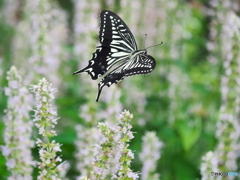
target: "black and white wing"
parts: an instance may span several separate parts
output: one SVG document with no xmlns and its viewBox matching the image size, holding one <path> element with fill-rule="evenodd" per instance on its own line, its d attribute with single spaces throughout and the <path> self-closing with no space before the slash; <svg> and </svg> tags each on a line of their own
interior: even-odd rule
<svg viewBox="0 0 240 180">
<path fill-rule="evenodd" d="M 90 59 L 87 67 L 81 70 L 76 71 L 74 74 L 83 73 L 81 72 L 86 72 L 90 75 L 92 79 L 96 79 L 104 74 L 115 65 L 120 63 L 128 58 L 130 53 L 137 50 L 137 46 L 134 37 L 131 32 L 127 26 L 119 16 L 112 12 L 105 10 L 101 12 L 100 17 L 101 23 L 100 27 L 99 38 L 101 46 L 97 47 L 95 52 L 94 52 L 91 61 Z"/>
<path fill-rule="evenodd" d="M 81 70 L 76 71 L 75 74 L 86 72 L 90 75 L 93 80 L 97 79 L 102 76 L 104 77 L 98 85 L 98 95 L 96 101 L 98 101 L 99 97 L 104 86 L 109 86 L 122 80 L 128 76 L 139 74 L 146 74 L 152 72 L 156 65 L 155 59 L 151 56 L 146 54 L 146 50 L 137 51 L 137 46 L 134 37 L 131 32 L 127 26 L 119 16 L 114 13 L 110 11 L 105 11 L 100 12 L 100 18 L 101 22 L 99 36 L 99 40 L 101 45 L 97 47 L 95 52 L 93 54 L 92 58 L 89 62 L 88 66 Z"/>
<path fill-rule="evenodd" d="M 152 56 L 145 54 L 141 54 L 132 59 L 128 59 L 124 61 L 118 66 L 108 74 L 104 77 L 98 85 L 98 95 L 96 101 L 98 101 L 100 95 L 103 87 L 106 86 L 110 87 L 112 84 L 117 83 L 125 78 L 125 77 L 140 74 L 147 74 L 153 71 L 156 66 L 156 62 L 154 58 Z"/>
</svg>

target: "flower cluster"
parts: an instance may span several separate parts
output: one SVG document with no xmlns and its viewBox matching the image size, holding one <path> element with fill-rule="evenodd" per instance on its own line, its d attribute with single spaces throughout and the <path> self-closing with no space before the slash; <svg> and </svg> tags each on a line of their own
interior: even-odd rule
<svg viewBox="0 0 240 180">
<path fill-rule="evenodd" d="M 201 171 L 203 179 L 208 179 L 209 173 L 209 169 L 216 169 L 222 172 L 229 172 L 237 170 L 237 160 L 239 156 L 239 152 L 240 148 L 239 144 L 240 134 L 240 126 L 239 122 L 240 108 L 240 91 L 239 87 L 240 83 L 240 74 L 239 70 L 240 66 L 240 52 L 239 54 L 240 45 L 240 18 L 234 13 L 229 9 L 226 8 L 234 4 L 216 3 L 218 2 L 213 0 L 215 8 L 223 7 L 227 13 L 222 14 L 222 16 L 218 15 L 217 17 L 223 19 L 221 26 L 220 41 L 218 41 L 222 43 L 216 45 L 221 51 L 221 58 L 223 66 L 223 74 L 221 78 L 221 89 L 222 103 L 220 109 L 219 120 L 217 126 L 216 136 L 218 140 L 218 144 L 214 152 L 209 152 L 203 157 L 203 161 Z M 231 179 L 234 177 L 228 177 Z M 215 29 L 216 31 L 220 29 Z"/>
<path fill-rule="evenodd" d="M 77 180 L 91 180 L 89 179 L 85 176 L 80 176 L 82 177 L 78 177 Z"/>
<path fill-rule="evenodd" d="M 4 6 L 2 8 L 1 6 L 0 14 L 0 18 L 3 18 L 9 25 L 13 26 L 17 24 L 19 19 L 19 16 L 17 14 L 22 7 L 22 2 L 19 1 L 15 3 L 15 1 L 13 0 L 3 0 L 3 2 Z"/>
<path fill-rule="evenodd" d="M 7 115 L 3 118 L 5 126 L 4 136 L 5 146 L 2 146 L 1 149 L 3 154 L 7 160 L 7 168 L 11 171 L 11 175 L 8 179 L 23 179 L 30 180 L 33 168 L 34 163 L 32 159 L 31 150 L 35 143 L 31 140 L 32 128 L 33 124 L 30 120 L 29 114 L 30 108 L 29 104 L 31 100 L 31 97 L 26 87 L 22 86 L 22 79 L 15 67 L 11 67 L 10 71 L 7 72 L 8 87 L 5 87 L 5 94 L 8 98 L 8 105 L 5 111 Z"/>
<path fill-rule="evenodd" d="M 110 177 L 114 179 L 135 180 L 140 176 L 138 174 L 133 172 L 130 168 L 130 164 L 133 158 L 134 160 L 134 155 L 130 149 L 128 149 L 130 140 L 134 137 L 131 128 L 130 122 L 133 117 L 134 116 L 128 112 L 130 111 L 125 111 L 120 114 L 119 124 L 115 126 L 110 127 L 107 123 L 99 123 L 98 126 L 101 132 L 101 136 L 99 144 L 95 146 L 94 154 L 95 156 L 94 165 L 94 169 L 92 173 L 94 174 L 94 179 L 106 179 L 106 177 Z"/>
<path fill-rule="evenodd" d="M 208 180 L 211 174 L 211 172 L 220 172 L 218 168 L 218 164 L 219 160 L 218 161 L 217 155 L 216 157 L 212 151 L 208 151 L 210 152 L 207 152 L 205 156 L 202 157 L 201 170 L 200 168 L 202 177 L 201 179 L 204 180 Z"/>
<path fill-rule="evenodd" d="M 54 97 L 54 94 L 57 90 L 53 88 L 51 84 L 44 78 L 40 80 L 38 85 L 32 85 L 31 91 L 35 94 L 37 105 L 34 116 L 34 122 L 39 131 L 40 138 L 38 138 L 36 143 L 39 148 L 39 155 L 41 160 L 42 161 L 38 163 L 38 167 L 40 171 L 40 176 L 39 174 L 38 179 L 44 180 L 51 179 L 60 179 L 59 173 L 62 168 L 62 164 L 58 164 L 63 160 L 56 154 L 61 151 L 60 147 L 61 145 L 54 140 L 49 140 L 53 137 L 57 135 L 57 134 L 54 128 L 57 123 L 58 118 L 57 117 L 57 112 L 53 109 L 52 105 Z"/>
<path fill-rule="evenodd" d="M 92 170 L 92 163 L 94 159 L 93 156 L 93 151 L 92 146 L 98 142 L 99 140 L 99 133 L 97 129 L 95 128 L 90 128 L 81 126 L 83 125 L 79 125 L 77 126 L 76 127 L 77 135 L 78 139 L 75 143 L 77 151 L 75 155 L 77 162 L 76 168 L 77 168 L 80 173 L 81 171 L 81 176 L 89 176 L 89 175 Z"/>
<path fill-rule="evenodd" d="M 93 0 L 85 0 L 81 1 L 77 0 L 73 0 L 74 8 L 73 30 L 74 34 L 73 36 L 74 42 L 74 54 L 77 58 L 79 63 L 79 67 L 82 68 L 89 62 L 85 61 L 85 60 L 90 58 L 95 48 L 96 42 L 95 38 L 92 37 L 97 34 L 98 30 L 98 14 L 95 12 L 98 12 L 100 8 L 99 4 L 97 3 Z M 90 85 L 83 86 L 83 91 L 88 92 L 85 94 L 89 97 L 93 97 L 95 94 L 95 92 L 92 87 L 96 84 L 93 81 L 89 81 L 84 78 L 80 77 L 83 82 Z M 89 22 L 91 22 L 90 26 Z M 81 42 L 85 42 L 84 44 Z"/>
<path fill-rule="evenodd" d="M 95 47 L 96 40 L 95 42 L 90 34 L 95 34 L 98 30 L 98 14 L 95 13 L 100 10 L 100 5 L 93 0 L 82 0 L 84 1 L 73 0 L 74 6 L 74 23 L 73 21 L 74 29 L 74 44 L 75 42 L 74 51 L 75 55 L 83 59 L 87 59 L 91 57 L 92 51 Z M 82 42 L 86 42 L 87 44 L 82 45 Z M 88 23 L 91 22 L 91 24 Z"/>
<path fill-rule="evenodd" d="M 25 80 L 28 84 L 32 82 L 35 77 L 40 74 L 46 77 L 58 87 L 60 83 L 60 79 L 58 77 L 59 68 L 61 60 L 67 59 L 65 51 L 63 50 L 63 46 L 66 42 L 67 34 L 67 17 L 64 10 L 59 7 L 56 2 L 48 0 L 37 0 L 33 1 L 27 0 L 21 3 L 22 8 L 18 10 L 22 12 L 21 20 L 16 28 L 16 32 L 13 41 L 13 60 L 16 65 L 18 65 L 25 74 Z"/>
<path fill-rule="evenodd" d="M 155 171 L 157 166 L 157 162 L 160 158 L 161 154 L 160 153 L 161 147 L 162 149 L 163 143 L 160 141 L 159 141 L 158 137 L 157 137 L 155 132 L 148 132 L 143 136 L 142 151 L 139 155 L 140 159 L 143 163 L 143 165 L 141 173 L 142 180 L 146 180 L 149 179 L 153 180 L 157 180 L 159 179 L 159 175 L 156 173 L 154 174 Z"/>
<path fill-rule="evenodd" d="M 181 49 L 185 46 L 179 46 L 179 43 L 184 39 L 190 39 L 192 35 L 188 27 L 193 25 L 188 22 L 192 22 L 195 20 L 188 17 L 193 17 L 192 12 L 189 7 L 178 1 L 174 0 L 162 0 L 148 1 L 144 0 L 140 1 L 134 0 L 130 1 L 126 0 L 121 0 L 123 18 L 130 27 L 135 37 L 138 41 L 144 39 L 143 36 L 147 32 L 147 41 L 152 44 L 149 45 L 158 44 L 162 41 L 167 44 L 159 48 L 150 50 L 155 59 L 162 57 L 172 59 L 170 60 L 177 61 L 182 56 L 186 57 L 185 50 Z M 169 98 L 169 110 L 168 117 L 170 123 L 174 123 L 175 119 L 180 119 L 176 116 L 182 115 L 182 101 L 178 100 L 183 97 L 187 99 L 191 96 L 190 80 L 178 65 L 177 67 L 173 61 L 169 67 L 163 66 L 159 66 L 157 76 L 160 74 L 168 78 L 169 84 L 167 91 L 158 91 L 158 95 L 166 97 L 166 92 Z M 151 94 L 151 88 L 140 88 L 134 85 L 140 82 L 138 79 L 143 78 L 138 76 L 139 77 L 130 78 L 122 83 L 125 91 L 128 96 L 126 102 L 132 106 L 136 105 L 139 114 L 146 114 L 144 111 L 147 100 L 146 96 Z M 152 81 L 145 81 L 144 83 L 146 87 L 150 87 L 154 88 Z M 139 125 L 144 125 L 147 120 L 142 118 L 138 121 Z M 129 84 L 131 84 L 131 91 L 129 91 Z M 155 70 L 150 76 L 154 76 Z M 142 4 L 147 4 L 147 6 L 142 6 Z M 128 15 L 131 11 L 131 16 Z M 154 50 L 157 50 L 154 55 Z M 159 37 L 159 32 L 161 33 Z"/>
<path fill-rule="evenodd" d="M 221 84 L 222 104 L 220 108 L 220 117 L 217 127 L 216 135 L 219 141 L 216 151 L 218 155 L 220 162 L 220 167 L 219 167 L 221 171 L 237 171 L 237 158 L 239 157 L 239 153 L 240 148 L 238 143 L 240 139 L 240 124 L 238 120 L 240 113 L 240 91 L 239 87 L 240 83 L 240 74 L 239 70 L 240 66 L 240 52 L 239 54 L 240 46 L 240 18 L 233 13 L 227 13 L 227 20 L 223 27 L 223 32 L 222 37 L 224 42 L 228 41 L 228 45 L 223 45 L 223 56 L 224 60 L 223 65 L 225 71 L 223 75 L 221 80 Z"/>
<path fill-rule="evenodd" d="M 210 7 L 211 8 L 207 9 L 206 13 L 212 20 L 210 26 L 210 38 L 211 40 L 207 43 L 207 47 L 208 49 L 211 53 L 209 57 L 209 61 L 215 65 L 222 61 L 223 60 L 222 53 L 222 49 L 225 43 L 222 38 L 223 32 L 223 25 L 227 20 L 228 19 L 226 15 L 230 12 L 239 10 L 239 5 L 238 7 L 237 1 L 214 0 L 210 0 L 209 2 Z"/>
</svg>

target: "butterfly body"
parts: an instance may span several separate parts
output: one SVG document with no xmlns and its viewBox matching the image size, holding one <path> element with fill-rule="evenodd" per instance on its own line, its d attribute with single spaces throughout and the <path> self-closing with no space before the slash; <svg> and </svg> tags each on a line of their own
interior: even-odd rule
<svg viewBox="0 0 240 180">
<path fill-rule="evenodd" d="M 86 72 L 90 75 L 93 80 L 97 79 L 102 76 L 102 80 L 98 83 L 98 95 L 96 101 L 98 101 L 100 95 L 103 87 L 106 86 L 110 87 L 112 84 L 117 83 L 122 80 L 126 77 L 138 74 L 147 74 L 153 71 L 156 65 L 156 63 L 153 57 L 147 54 L 147 49 L 139 50 L 137 49 L 137 45 L 135 41 L 134 37 L 131 32 L 127 26 L 119 16 L 112 12 L 104 10 L 100 14 L 101 25 L 99 35 L 99 40 L 102 46 L 98 46 L 92 56 L 92 58 L 89 62 L 88 66 L 81 70 L 76 71 L 75 74 Z"/>
</svg>

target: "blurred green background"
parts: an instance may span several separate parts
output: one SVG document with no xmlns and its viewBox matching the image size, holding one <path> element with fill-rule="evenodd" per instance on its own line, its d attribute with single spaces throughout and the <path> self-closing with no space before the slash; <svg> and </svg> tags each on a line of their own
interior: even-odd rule
<svg viewBox="0 0 240 180">
<path fill-rule="evenodd" d="M 157 171 L 161 176 L 162 180 L 176 179 L 181 180 L 201 179 L 200 171 L 201 159 L 208 151 L 213 150 L 218 142 L 215 136 L 217 122 L 219 118 L 219 111 L 221 104 L 220 82 L 223 70 L 221 59 L 207 48 L 207 43 L 212 41 L 210 32 L 213 19 L 207 12 L 211 7 L 211 1 L 203 0 L 154 0 L 150 1 L 140 0 L 131 1 L 132 5 L 124 5 L 130 2 L 117 0 L 113 1 L 102 0 L 98 1 L 84 1 L 78 2 L 74 1 L 58 0 L 45 3 L 56 4 L 55 8 L 62 9 L 66 14 L 66 24 L 64 34 L 57 34 L 53 39 L 64 38 L 59 52 L 65 54 L 56 60 L 59 64 L 56 68 L 50 63 L 51 68 L 45 73 L 31 72 L 35 73 L 30 83 L 35 85 L 41 77 L 46 76 L 59 91 L 55 94 L 56 98 L 56 105 L 60 119 L 57 128 L 58 135 L 55 140 L 62 144 L 62 159 L 70 162 L 70 169 L 67 175 L 69 179 L 73 179 L 81 173 L 75 168 L 76 160 L 73 154 L 77 151 L 74 143 L 77 139 L 75 125 L 82 124 L 87 128 L 96 126 L 96 122 L 116 118 L 111 113 L 111 106 L 116 114 L 127 108 L 134 116 L 132 124 L 135 137 L 132 141 L 130 147 L 136 155 L 132 165 L 133 171 L 141 171 L 142 164 L 139 160 L 138 154 L 141 150 L 142 135 L 147 131 L 156 131 L 158 137 L 164 144 L 157 167 Z M 154 57 L 157 63 L 156 69 L 150 75 L 129 77 L 120 83 L 109 88 L 105 87 L 99 103 L 95 102 L 97 91 L 97 81 L 93 81 L 87 74 L 72 77 L 73 72 L 87 63 L 95 49 L 98 39 L 99 23 L 97 17 L 102 9 L 108 9 L 117 13 L 124 20 L 135 36 L 139 49 L 144 48 L 144 34 L 148 34 L 145 47 L 150 46 L 164 41 L 163 45 L 149 49 L 148 53 Z M 32 35 L 28 30 L 20 32 L 20 21 L 26 21 L 24 5 L 27 1 L 22 1 L 14 11 L 9 10 L 9 14 L 5 12 L 6 8 L 3 0 L 0 0 L 0 5 L 2 14 L 0 24 L 0 117 L 4 117 L 4 110 L 7 106 L 7 99 L 4 93 L 4 87 L 7 86 L 6 73 L 13 64 L 17 66 L 25 79 L 32 67 L 27 67 L 29 57 L 27 52 L 21 51 L 20 47 L 28 49 Z M 0 154 L 0 179 L 5 179 L 9 174 L 5 165 L 6 161 L 2 154 Z M 21 39 L 21 33 L 23 34 L 17 54 L 14 47 L 17 39 Z M 93 118 L 89 121 L 84 120 L 84 113 L 87 113 Z M 37 147 L 33 151 L 34 158 L 38 159 Z M 77 28 L 89 28 L 78 34 Z M 209 60 L 211 56 L 217 56 L 217 62 Z M 4 125 L 1 120 L 0 131 L 3 135 Z M 10 16 L 14 19 L 12 24 L 7 20 Z M 81 107 L 88 107 L 88 111 L 84 112 Z M 0 144 L 4 144 L 2 136 L 0 137 Z M 77 10 L 76 4 L 80 5 L 82 9 Z M 116 97 L 115 93 L 120 93 L 120 98 Z M 91 21 L 91 17 L 96 17 L 95 21 Z M 57 80 L 51 80 L 54 74 Z M 83 20 L 78 22 L 76 16 Z M 81 50 L 76 50 L 77 44 Z M 37 174 L 36 168 L 33 174 Z M 110 101 L 106 100 L 109 95 Z M 30 13 L 26 16 L 32 17 Z"/>
</svg>

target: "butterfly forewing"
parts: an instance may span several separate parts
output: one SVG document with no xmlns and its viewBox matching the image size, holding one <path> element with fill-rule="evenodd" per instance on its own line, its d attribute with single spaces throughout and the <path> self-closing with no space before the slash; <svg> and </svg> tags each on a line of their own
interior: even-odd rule
<svg viewBox="0 0 240 180">
<path fill-rule="evenodd" d="M 124 61 L 118 66 L 108 74 L 104 77 L 98 85 L 99 89 L 97 98 L 97 102 L 103 87 L 106 86 L 110 87 L 111 85 L 115 83 L 115 84 L 124 79 L 125 77 L 140 74 L 147 74 L 153 71 L 156 65 L 156 63 L 153 57 L 149 55 L 145 54 L 142 54 L 136 57 L 136 58 Z"/>
<path fill-rule="evenodd" d="M 87 67 L 74 73 L 77 74 L 82 72 L 86 72 L 93 78 L 91 79 L 96 79 L 106 73 L 111 67 L 124 59 L 128 56 L 130 52 L 137 50 L 136 42 L 130 30 L 129 29 L 119 16 L 114 13 L 110 11 L 102 11 L 100 15 L 100 22 L 101 26 L 100 27 L 99 38 L 101 46 L 97 47 L 96 51 L 94 52 L 91 61 L 90 59 Z"/>
<path fill-rule="evenodd" d="M 99 38 L 102 45 L 102 46 L 111 47 L 113 51 L 112 52 L 116 51 L 119 52 L 131 52 L 137 50 L 137 46 L 134 37 L 129 29 L 122 19 L 117 15 L 114 13 L 110 11 L 102 11 L 100 15 L 101 23 Z"/>
</svg>

